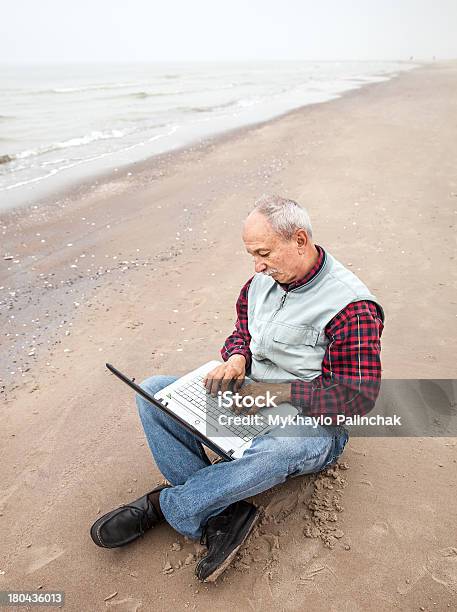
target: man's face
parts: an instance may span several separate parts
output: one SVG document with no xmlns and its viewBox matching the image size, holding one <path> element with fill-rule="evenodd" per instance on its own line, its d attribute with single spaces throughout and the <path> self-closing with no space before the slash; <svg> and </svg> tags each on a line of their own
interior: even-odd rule
<svg viewBox="0 0 457 612">
<path fill-rule="evenodd" d="M 297 240 L 295 236 L 290 240 L 285 240 L 273 230 L 268 220 L 260 213 L 252 212 L 245 221 L 243 232 L 243 239 L 247 252 L 254 257 L 255 269 L 256 273 L 263 273 L 270 276 L 279 283 L 290 283 L 300 277 L 300 270 L 303 264 L 303 258 L 299 253 Z"/>
</svg>

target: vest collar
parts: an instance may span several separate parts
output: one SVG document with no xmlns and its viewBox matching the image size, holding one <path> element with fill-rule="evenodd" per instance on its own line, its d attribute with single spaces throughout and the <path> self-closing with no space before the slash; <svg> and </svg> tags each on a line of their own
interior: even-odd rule
<svg viewBox="0 0 457 612">
<path fill-rule="evenodd" d="M 319 282 L 328 272 L 330 268 L 330 263 L 329 258 L 325 250 L 321 248 L 323 253 L 323 257 L 322 264 L 313 276 L 309 280 L 304 283 L 297 286 L 292 289 L 286 289 L 279 283 L 275 282 L 285 293 L 299 291 L 297 290 L 305 291 L 309 289 Z"/>
</svg>

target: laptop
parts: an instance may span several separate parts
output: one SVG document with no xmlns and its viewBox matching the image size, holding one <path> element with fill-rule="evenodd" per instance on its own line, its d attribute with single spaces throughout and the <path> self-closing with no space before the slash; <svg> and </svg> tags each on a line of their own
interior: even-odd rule
<svg viewBox="0 0 457 612">
<path fill-rule="evenodd" d="M 203 383 L 206 374 L 222 363 L 218 361 L 210 361 L 185 375 L 152 396 L 135 382 L 107 362 L 106 367 L 121 380 L 156 407 L 178 422 L 224 460 L 231 460 L 241 457 L 246 449 L 249 448 L 254 438 L 269 433 L 275 426 L 274 417 L 296 416 L 297 410 L 290 404 L 284 403 L 274 407 L 262 408 L 258 413 L 259 419 L 243 419 L 246 423 L 234 422 L 236 414 L 227 406 L 229 402 L 226 396 L 212 396 L 208 394 Z M 240 416 L 246 415 L 242 412 Z"/>
</svg>

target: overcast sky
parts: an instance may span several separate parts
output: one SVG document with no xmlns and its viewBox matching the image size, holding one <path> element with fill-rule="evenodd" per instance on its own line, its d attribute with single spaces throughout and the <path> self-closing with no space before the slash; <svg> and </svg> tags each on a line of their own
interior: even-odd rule
<svg viewBox="0 0 457 612">
<path fill-rule="evenodd" d="M 173 0 L 2 0 L 0 17 L 0 62 L 67 62 L 199 60 L 322 59 L 408 59 L 411 55 L 418 59 L 457 58 L 457 0 Z"/>
</svg>

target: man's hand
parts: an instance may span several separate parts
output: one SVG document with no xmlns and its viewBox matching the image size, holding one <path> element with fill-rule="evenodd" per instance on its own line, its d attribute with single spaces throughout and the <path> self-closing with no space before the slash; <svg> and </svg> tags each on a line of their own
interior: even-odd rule
<svg viewBox="0 0 457 612">
<path fill-rule="evenodd" d="M 276 405 L 286 402 L 290 402 L 291 398 L 291 383 L 271 383 L 273 384 L 256 382 L 254 383 L 247 384 L 237 393 L 242 398 L 247 397 L 258 398 L 265 404 L 268 397 Z M 257 413 L 262 407 L 254 403 L 250 409 L 245 412 L 245 414 L 252 415 Z M 235 406 L 234 404 L 233 409 L 238 415 L 242 412 L 244 408 Z M 273 403 L 269 406 L 273 408 Z"/>
<path fill-rule="evenodd" d="M 216 396 L 219 390 L 223 392 L 227 391 L 231 382 L 234 381 L 233 390 L 238 391 L 241 387 L 245 379 L 246 361 L 245 357 L 240 354 L 234 354 L 226 362 L 218 366 L 208 373 L 204 379 L 203 383 L 207 390 L 211 395 Z"/>
</svg>

